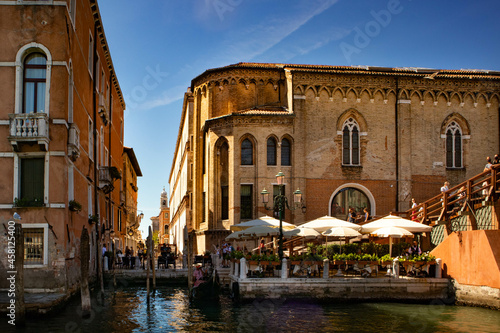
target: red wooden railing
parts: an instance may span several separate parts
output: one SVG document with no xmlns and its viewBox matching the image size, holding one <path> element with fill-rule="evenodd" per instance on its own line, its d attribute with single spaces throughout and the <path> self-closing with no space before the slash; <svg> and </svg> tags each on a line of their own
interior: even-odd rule
<svg viewBox="0 0 500 333">
<path fill-rule="evenodd" d="M 445 192 L 433 197 L 417 206 L 406 211 L 399 215 L 425 224 L 432 225 L 443 223 L 464 212 L 470 212 L 474 214 L 475 210 L 485 205 L 488 205 L 497 200 L 500 187 L 500 179 L 499 175 L 500 169 L 500 164 L 492 166 L 492 168 L 477 175 L 457 185 Z"/>
</svg>

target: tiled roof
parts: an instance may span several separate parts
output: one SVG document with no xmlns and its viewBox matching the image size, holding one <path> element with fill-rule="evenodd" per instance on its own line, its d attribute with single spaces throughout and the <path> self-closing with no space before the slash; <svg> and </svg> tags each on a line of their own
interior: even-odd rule
<svg viewBox="0 0 500 333">
<path fill-rule="evenodd" d="M 281 115 L 289 113 L 286 107 L 282 106 L 259 106 L 257 107 L 248 109 L 240 110 L 232 114 L 237 115 Z"/>
<path fill-rule="evenodd" d="M 342 66 L 320 65 L 296 64 L 266 63 L 251 63 L 241 62 L 218 68 L 208 69 L 193 80 L 194 81 L 205 74 L 235 68 L 275 69 L 286 69 L 297 72 L 301 71 L 306 72 L 320 72 L 327 73 L 350 74 L 377 75 L 404 76 L 411 76 L 432 79 L 437 78 L 450 78 L 489 79 L 500 80 L 500 71 L 476 69 L 471 69 L 449 70 L 414 67 L 396 67 L 396 68 L 372 66 Z"/>
</svg>

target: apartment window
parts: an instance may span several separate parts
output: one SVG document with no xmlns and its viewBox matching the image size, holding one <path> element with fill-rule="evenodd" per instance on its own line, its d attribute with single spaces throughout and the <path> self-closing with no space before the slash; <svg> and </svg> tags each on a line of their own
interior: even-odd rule
<svg viewBox="0 0 500 333">
<path fill-rule="evenodd" d="M 45 232 L 44 228 L 23 228 L 24 240 L 24 265 L 44 265 L 44 248 L 45 244 L 44 240 L 45 236 Z"/>
<path fill-rule="evenodd" d="M 276 158 L 277 152 L 277 143 L 275 138 L 272 137 L 267 140 L 267 165 L 276 165 L 276 164 L 277 156 Z"/>
<path fill-rule="evenodd" d="M 244 139 L 241 145 L 241 165 L 253 165 L 253 146 L 252 142 L 248 139 Z"/>
<path fill-rule="evenodd" d="M 229 208 L 229 203 L 228 186 L 221 186 L 221 219 L 225 220 L 229 218 L 228 216 Z"/>
<path fill-rule="evenodd" d="M 206 192 L 203 192 L 202 195 L 202 205 L 201 209 L 202 215 L 201 221 L 202 223 L 206 221 Z"/>
<path fill-rule="evenodd" d="M 89 44 L 88 63 L 88 69 L 91 76 L 92 78 L 93 74 L 92 71 L 93 67 L 94 55 L 94 44 L 92 35 L 89 31 Z"/>
<path fill-rule="evenodd" d="M 76 0 L 70 0 L 70 4 L 69 11 L 71 20 L 73 23 L 74 25 L 75 21 L 76 5 Z"/>
<path fill-rule="evenodd" d="M 24 63 L 23 92 L 23 112 L 28 113 L 45 112 L 46 75 L 47 73 L 47 58 L 41 53 L 32 53 L 25 59 Z"/>
<path fill-rule="evenodd" d="M 359 127 L 357 123 L 353 118 L 349 118 L 344 124 L 342 133 L 343 137 L 343 162 L 342 160 L 343 165 L 359 165 L 359 131 Z"/>
<path fill-rule="evenodd" d="M 281 148 L 281 165 L 284 166 L 290 166 L 291 164 L 291 144 L 289 140 L 285 138 L 286 139 L 282 139 Z"/>
<path fill-rule="evenodd" d="M 44 158 L 25 158 L 20 160 L 21 164 L 20 177 L 20 199 L 25 206 L 42 206 L 44 202 Z"/>
<path fill-rule="evenodd" d="M 448 126 L 446 130 L 446 166 L 449 168 L 462 168 L 462 131 L 460 127 L 457 123 L 453 121 Z"/>
<path fill-rule="evenodd" d="M 100 86 L 100 78 L 99 74 L 100 70 L 100 59 L 98 55 L 97 57 L 95 67 L 96 78 L 95 79 L 95 88 L 97 92 L 99 92 Z"/>
<path fill-rule="evenodd" d="M 253 209 L 252 192 L 253 194 L 253 185 L 241 185 L 240 194 L 240 207 L 241 205 L 240 212 L 240 218 L 243 219 L 252 219 L 253 217 L 252 211 Z"/>
<path fill-rule="evenodd" d="M 91 119 L 89 117 L 88 128 L 88 151 L 89 159 L 93 161 L 93 123 Z"/>
<path fill-rule="evenodd" d="M 118 225 L 117 228 L 118 226 L 118 231 L 122 231 L 122 212 L 119 208 L 118 213 L 118 222 L 117 220 Z"/>
</svg>

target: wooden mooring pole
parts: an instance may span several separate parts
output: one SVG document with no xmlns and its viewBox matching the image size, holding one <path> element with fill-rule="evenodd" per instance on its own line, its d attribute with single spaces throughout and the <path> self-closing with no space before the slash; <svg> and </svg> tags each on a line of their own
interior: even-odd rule
<svg viewBox="0 0 500 333">
<path fill-rule="evenodd" d="M 16 326 L 25 326 L 25 313 L 24 290 L 24 237 L 21 223 L 15 223 L 15 269 L 17 273 L 15 275 L 15 322 Z"/>
<path fill-rule="evenodd" d="M 89 234 L 85 226 L 83 226 L 80 242 L 80 254 L 81 276 L 81 286 L 80 284 L 81 294 L 82 317 L 87 319 L 90 315 L 91 309 L 91 300 L 89 288 L 88 279 L 90 252 Z"/>
</svg>

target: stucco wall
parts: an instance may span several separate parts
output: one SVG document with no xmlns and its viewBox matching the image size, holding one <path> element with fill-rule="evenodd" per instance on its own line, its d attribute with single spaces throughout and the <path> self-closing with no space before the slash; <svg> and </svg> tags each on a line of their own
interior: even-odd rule
<svg viewBox="0 0 500 333">
<path fill-rule="evenodd" d="M 450 235 L 432 251 L 433 255 L 442 259 L 443 265 L 443 277 L 448 277 L 452 278 L 461 284 L 480 286 L 488 286 L 494 288 L 500 288 L 500 230 L 478 230 L 474 231 L 456 232 Z"/>
</svg>

